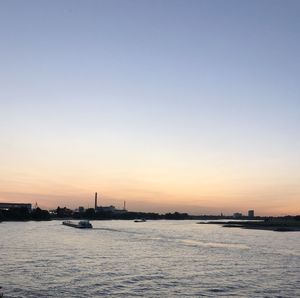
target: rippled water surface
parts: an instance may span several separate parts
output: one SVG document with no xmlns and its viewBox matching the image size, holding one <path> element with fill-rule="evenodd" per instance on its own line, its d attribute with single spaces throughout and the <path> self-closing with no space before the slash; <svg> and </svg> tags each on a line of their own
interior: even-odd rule
<svg viewBox="0 0 300 298">
<path fill-rule="evenodd" d="M 300 233 L 282 233 L 267 231 L 223 228 L 215 225 L 199 225 L 194 221 L 150 221 L 143 223 L 135 223 L 131 221 L 93 221 L 94 230 L 81 230 L 61 225 L 60 221 L 44 222 L 11 223 L 5 222 L 0 224 L 0 281 L 5 297 L 151 297 L 300 297 Z"/>
</svg>

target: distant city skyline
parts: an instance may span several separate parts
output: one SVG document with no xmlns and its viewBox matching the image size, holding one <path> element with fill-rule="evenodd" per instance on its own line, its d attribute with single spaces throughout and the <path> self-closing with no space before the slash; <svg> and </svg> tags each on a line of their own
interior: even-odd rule
<svg viewBox="0 0 300 298">
<path fill-rule="evenodd" d="M 97 190 L 103 204 L 121 207 L 126 199 L 128 209 L 159 212 L 176 211 L 194 214 L 230 214 L 254 209 L 256 215 L 295 215 L 300 213 L 300 75 L 300 44 L 299 1 L 175 1 L 29 1 L 0 1 L 0 46 L 0 202 L 36 202 L 44 208 L 93 206 L 93 195 Z"/>
</svg>

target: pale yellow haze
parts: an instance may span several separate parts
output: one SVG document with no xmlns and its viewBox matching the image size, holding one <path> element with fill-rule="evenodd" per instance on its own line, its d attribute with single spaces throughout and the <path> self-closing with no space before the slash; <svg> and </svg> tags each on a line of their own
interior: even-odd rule
<svg viewBox="0 0 300 298">
<path fill-rule="evenodd" d="M 242 155 L 235 152 L 223 152 L 211 154 L 204 149 L 190 147 L 182 151 L 180 146 L 175 147 L 171 144 L 163 147 L 154 141 L 147 143 L 123 139 L 118 136 L 105 139 L 104 143 L 85 138 L 76 140 L 72 139 L 48 140 L 32 140 L 26 143 L 26 138 L 11 143 L 1 155 L 0 181 L 0 201 L 37 203 L 41 207 L 50 209 L 59 206 L 74 208 L 79 206 L 93 207 L 93 197 L 95 190 L 100 194 L 99 205 L 114 205 L 121 208 L 125 199 L 127 209 L 133 211 L 178 212 L 187 212 L 191 214 L 231 214 L 236 211 L 244 213 L 253 208 L 258 215 L 279 215 L 300 213 L 300 179 L 296 166 L 283 164 L 279 161 L 266 158 L 263 162 L 255 163 L 255 157 L 249 153 Z M 283 165 L 289 171 L 281 171 Z"/>
</svg>

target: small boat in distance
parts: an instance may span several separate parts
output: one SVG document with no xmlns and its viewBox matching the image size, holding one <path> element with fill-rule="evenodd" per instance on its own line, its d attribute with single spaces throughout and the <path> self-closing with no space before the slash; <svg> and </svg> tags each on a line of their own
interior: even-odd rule
<svg viewBox="0 0 300 298">
<path fill-rule="evenodd" d="M 62 224 L 68 226 L 81 229 L 89 229 L 93 228 L 92 224 L 87 220 L 82 220 L 77 223 L 70 221 L 63 221 Z"/>
<path fill-rule="evenodd" d="M 142 222 L 146 222 L 146 219 L 137 219 L 133 221 L 137 223 Z"/>
</svg>

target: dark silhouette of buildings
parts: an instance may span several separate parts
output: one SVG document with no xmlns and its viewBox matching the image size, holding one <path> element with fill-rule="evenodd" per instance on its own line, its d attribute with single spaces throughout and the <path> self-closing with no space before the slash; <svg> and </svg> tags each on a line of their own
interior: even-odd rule
<svg viewBox="0 0 300 298">
<path fill-rule="evenodd" d="M 241 214 L 243 213 L 239 213 L 237 212 L 233 214 L 233 218 L 237 219 L 241 219 L 243 215 Z"/>
<path fill-rule="evenodd" d="M 254 216 L 254 210 L 249 210 L 248 213 L 248 218 L 254 218 L 255 214 Z"/>
<path fill-rule="evenodd" d="M 14 208 L 26 208 L 30 213 L 32 210 L 32 204 L 30 203 L 0 203 L 0 210 L 8 210 Z"/>
<path fill-rule="evenodd" d="M 98 206 L 97 197 L 97 192 L 95 192 L 95 209 L 94 207 L 95 213 L 103 212 L 105 213 L 120 214 L 129 212 L 125 209 L 126 205 L 126 203 L 124 200 L 124 205 L 123 209 L 118 209 L 114 206 L 113 205 L 107 206 Z"/>
</svg>

